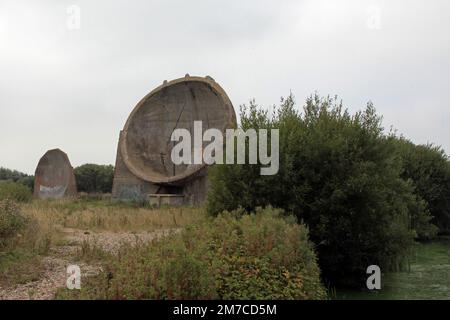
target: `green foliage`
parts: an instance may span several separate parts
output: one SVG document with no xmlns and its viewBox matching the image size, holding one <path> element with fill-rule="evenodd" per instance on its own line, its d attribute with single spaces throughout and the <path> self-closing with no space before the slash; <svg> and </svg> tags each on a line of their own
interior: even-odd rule
<svg viewBox="0 0 450 320">
<path fill-rule="evenodd" d="M 6 168 L 0 167 L 0 180 L 10 180 L 15 182 L 21 179 L 22 178 L 29 176 L 16 170 L 11 170 Z"/>
<path fill-rule="evenodd" d="M 32 198 L 32 194 L 29 188 L 17 182 L 5 181 L 0 181 L 0 200 L 9 199 L 19 202 L 29 202 Z"/>
<path fill-rule="evenodd" d="M 30 216 L 23 214 L 19 206 L 11 200 L 0 200 L 0 285 L 5 287 L 37 280 L 39 279 L 44 270 L 41 260 L 39 255 L 48 253 L 51 239 L 50 235 L 40 228 L 38 221 Z"/>
<path fill-rule="evenodd" d="M 16 170 L 12 170 L 1 167 L 0 168 L 0 182 L 3 181 L 8 181 L 17 182 L 26 186 L 32 191 L 33 191 L 34 185 L 34 176 L 28 175 L 24 173 L 22 173 Z"/>
<path fill-rule="evenodd" d="M 219 297 L 223 299 L 321 299 L 325 297 L 325 292 L 320 281 L 320 271 L 317 265 L 315 253 L 308 239 L 308 231 L 304 225 L 297 224 L 295 218 L 291 216 L 281 220 L 282 211 L 269 208 L 263 210 L 256 208 L 256 214 L 246 215 L 243 209 L 219 215 L 214 221 L 214 231 L 212 235 L 213 241 L 209 243 L 219 255 L 213 263 L 219 272 L 216 278 Z"/>
<path fill-rule="evenodd" d="M 381 300 L 446 300 L 450 299 L 450 257 L 449 253 L 450 241 L 450 237 L 441 236 L 427 242 L 416 242 L 413 248 L 413 252 L 407 272 L 384 273 L 382 279 L 382 289 L 375 292 L 370 290 L 356 290 L 345 288 L 343 291 L 338 289 L 334 298 L 340 299 L 363 300 L 370 300 L 374 299 Z"/>
<path fill-rule="evenodd" d="M 34 176 L 25 176 L 27 177 L 23 177 L 18 180 L 17 179 L 17 183 L 21 184 L 27 187 L 32 193 L 34 189 L 34 180 L 35 180 Z"/>
<path fill-rule="evenodd" d="M 393 140 L 397 146 L 403 161 L 403 166 L 404 170 L 401 176 L 406 180 L 411 181 L 414 186 L 414 193 L 420 198 L 424 200 L 431 214 L 433 224 L 436 225 L 441 233 L 450 233 L 450 163 L 448 157 L 441 148 L 430 144 L 426 145 L 415 145 L 409 141 L 403 138 L 394 138 Z M 430 238 L 428 235 L 423 238 Z"/>
<path fill-rule="evenodd" d="M 315 255 L 308 238 L 308 230 L 302 225 L 297 224 L 293 218 L 283 218 L 280 211 L 269 208 L 264 210 L 258 209 L 255 214 L 247 215 L 243 211 L 225 212 L 214 219 L 208 218 L 160 241 L 155 241 L 149 244 L 126 245 L 121 248 L 116 256 L 111 256 L 103 265 L 104 273 L 98 276 L 87 278 L 84 282 L 81 291 L 76 292 L 65 290 L 59 291 L 58 298 L 131 299 L 318 299 L 325 298 L 325 291 L 321 283 Z"/>
<path fill-rule="evenodd" d="M 23 284 L 39 280 L 45 270 L 42 262 L 42 258 L 36 255 L 33 251 L 20 249 L 4 252 L 0 252 L 0 286 L 5 288 L 14 286 L 18 284 Z"/>
<path fill-rule="evenodd" d="M 97 193 L 110 193 L 112 190 L 112 186 L 114 174 L 114 167 L 111 165 L 106 165 L 86 164 L 81 166 L 74 169 L 74 171 L 77 183 L 78 192 Z"/>
<path fill-rule="evenodd" d="M 305 222 L 309 226 L 311 238 L 317 246 L 320 265 L 326 279 L 334 284 L 364 283 L 365 271 L 368 265 L 377 264 L 386 268 L 396 268 L 407 254 L 417 230 L 411 229 L 412 212 L 425 226 L 430 218 L 422 201 L 413 194 L 413 185 L 401 178 L 402 164 L 394 146 L 383 132 L 381 121 L 372 104 L 368 104 L 366 109 L 351 115 L 336 98 L 320 98 L 317 94 L 307 100 L 302 112 L 296 111 L 293 96 L 282 99 L 280 107 L 275 109 L 271 117 L 253 102 L 241 109 L 242 128 L 278 128 L 280 132 L 280 170 L 276 176 L 261 176 L 258 165 L 217 165 L 210 169 L 211 191 L 208 198 L 208 210 L 213 213 L 243 207 L 248 210 L 261 206 L 271 205 L 294 213 L 299 221 Z"/>
<path fill-rule="evenodd" d="M 18 232 L 22 230 L 25 226 L 26 222 L 26 218 L 20 213 L 19 208 L 13 201 L 9 200 L 2 200 L 0 203 L 0 249 L 2 249 L 9 245 L 12 239 L 14 239 Z"/>
</svg>

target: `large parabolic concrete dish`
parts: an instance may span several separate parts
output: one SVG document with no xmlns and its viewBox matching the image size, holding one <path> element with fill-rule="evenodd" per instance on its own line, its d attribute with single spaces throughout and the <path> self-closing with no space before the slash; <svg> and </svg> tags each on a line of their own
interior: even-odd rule
<svg viewBox="0 0 450 320">
<path fill-rule="evenodd" d="M 120 135 L 117 156 L 112 198 L 125 200 L 130 199 L 148 199 L 149 196 L 162 195 L 183 196 L 183 203 L 197 204 L 203 201 L 206 193 L 207 183 L 207 170 L 204 164 L 187 164 L 175 165 L 171 158 L 171 151 L 176 142 L 171 141 L 171 135 L 175 129 L 187 129 L 194 136 L 194 121 L 202 121 L 202 129 L 216 128 L 223 132 L 228 128 L 234 128 L 236 121 L 235 112 L 231 102 L 224 90 L 211 77 L 191 77 L 187 75 L 185 77 L 164 83 L 152 91 L 140 101 L 131 113 Z"/>
<path fill-rule="evenodd" d="M 46 199 L 57 199 L 65 197 L 73 197 L 77 195 L 76 181 L 73 169 L 68 158 L 67 154 L 59 149 L 54 149 L 46 152 L 44 156 L 40 160 L 36 169 L 35 174 L 34 195 L 39 198 Z"/>
</svg>

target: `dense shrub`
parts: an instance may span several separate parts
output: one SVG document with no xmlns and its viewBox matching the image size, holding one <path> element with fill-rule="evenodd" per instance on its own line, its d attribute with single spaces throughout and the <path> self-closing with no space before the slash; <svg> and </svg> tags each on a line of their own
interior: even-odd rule
<svg viewBox="0 0 450 320">
<path fill-rule="evenodd" d="M 181 232 L 161 241 L 139 245 L 134 247 L 124 246 L 116 256 L 112 256 L 103 266 L 105 271 L 102 275 L 86 279 L 80 292 L 69 292 L 65 290 L 59 293 L 60 298 L 145 299 L 320 299 L 325 297 L 325 291 L 321 283 L 315 255 L 308 238 L 308 231 L 304 226 L 295 223 L 295 218 L 282 218 L 279 211 L 268 208 L 247 216 L 240 211 L 226 212 L 213 219 L 209 218 L 198 224 L 192 225 Z"/>
<path fill-rule="evenodd" d="M 26 218 L 20 213 L 19 208 L 13 201 L 9 200 L 1 200 L 0 203 L 0 249 L 2 249 L 9 245 L 11 241 L 15 238 L 19 231 L 23 230 L 26 224 Z"/>
<path fill-rule="evenodd" d="M 4 181 L 0 181 L 0 200 L 9 199 L 19 202 L 27 202 L 31 200 L 32 196 L 30 189 L 22 184 L 16 182 Z"/>
<path fill-rule="evenodd" d="M 29 176 L 16 170 L 11 170 L 6 168 L 0 167 L 0 180 L 10 180 L 15 182 L 21 179 L 22 178 Z"/>
<path fill-rule="evenodd" d="M 319 269 L 316 263 L 316 257 L 308 238 L 308 232 L 304 225 L 296 224 L 295 218 L 291 216 L 285 219 L 279 219 L 283 211 L 269 209 L 262 211 L 257 208 L 256 214 L 244 215 L 239 219 L 234 218 L 233 215 L 243 215 L 243 210 L 236 211 L 231 214 L 223 214 L 215 219 L 211 245 L 218 254 L 215 267 L 218 271 L 216 278 L 219 297 L 227 299 L 317 299 L 324 298 L 324 290 L 320 281 Z M 196 229 L 199 234 L 202 229 Z"/>
<path fill-rule="evenodd" d="M 377 264 L 386 269 L 397 267 L 407 253 L 414 237 L 419 232 L 413 228 L 428 228 L 430 217 L 422 200 L 414 195 L 412 184 L 401 177 L 402 164 L 395 147 L 383 130 L 380 119 L 371 103 L 364 111 L 351 115 L 337 99 L 321 98 L 317 95 L 308 99 L 302 113 L 297 110 L 292 96 L 285 99 L 271 117 L 252 101 L 249 107 L 243 106 L 241 113 L 241 125 L 244 130 L 251 128 L 278 128 L 280 132 L 280 170 L 276 176 L 261 176 L 259 165 L 217 165 L 210 169 L 211 190 L 208 200 L 208 210 L 214 213 L 243 206 L 247 211 L 259 206 L 273 205 L 294 213 L 299 221 L 305 222 L 309 226 L 311 238 L 317 247 L 321 269 L 326 279 L 334 284 L 354 284 L 364 285 L 365 271 L 368 265 Z M 410 225 L 413 216 L 420 224 Z"/>
<path fill-rule="evenodd" d="M 0 200 L 0 287 L 12 287 L 18 284 L 27 283 L 40 279 L 45 269 L 42 263 L 41 255 L 47 254 L 50 247 L 53 232 L 48 228 L 44 227 L 40 222 L 31 215 L 23 213 L 22 209 L 14 202 L 10 200 Z M 50 227 L 55 228 L 55 226 Z"/>
<path fill-rule="evenodd" d="M 17 182 L 26 186 L 32 191 L 33 191 L 34 185 L 34 176 L 28 175 L 24 173 L 20 172 L 16 170 L 12 170 L 1 167 L 0 168 L 0 181 L 8 181 Z"/>
<path fill-rule="evenodd" d="M 113 180 L 114 174 L 114 167 L 110 165 L 85 164 L 81 166 L 74 169 L 74 171 L 77 183 L 78 192 L 95 193 L 111 193 L 112 189 Z"/>
<path fill-rule="evenodd" d="M 414 187 L 414 193 L 420 198 L 424 200 L 431 214 L 433 224 L 436 225 L 441 233 L 450 233 L 450 166 L 449 159 L 442 148 L 430 144 L 426 145 L 415 145 L 404 138 L 393 139 L 397 146 L 403 161 L 403 170 L 402 177 L 407 180 L 411 181 Z M 423 238 L 430 238 L 424 234 Z"/>
<path fill-rule="evenodd" d="M 18 180 L 17 179 L 17 183 L 21 184 L 25 186 L 30 190 L 33 192 L 34 188 L 34 184 L 35 180 L 34 176 L 25 176 L 27 177 L 23 177 Z"/>
</svg>

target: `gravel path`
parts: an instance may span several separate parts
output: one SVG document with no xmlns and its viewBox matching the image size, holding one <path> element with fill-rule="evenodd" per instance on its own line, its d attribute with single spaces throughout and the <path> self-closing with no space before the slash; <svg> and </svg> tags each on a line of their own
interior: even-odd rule
<svg viewBox="0 0 450 320">
<path fill-rule="evenodd" d="M 67 260 L 53 257 L 43 257 L 44 272 L 42 277 L 40 280 L 18 285 L 10 288 L 0 288 L 0 300 L 48 300 L 53 299 L 58 288 L 65 286 L 67 276 L 66 272 L 67 266 L 71 264 Z M 83 263 L 77 263 L 80 267 L 82 275 L 94 275 L 100 273 L 101 268 L 97 266 L 90 266 Z"/>
<path fill-rule="evenodd" d="M 126 243 L 132 244 L 149 242 L 155 239 L 158 239 L 180 231 L 180 229 L 173 229 L 159 230 L 151 232 L 129 233 L 117 233 L 105 231 L 97 233 L 75 229 L 65 228 L 63 233 L 67 234 L 65 238 L 71 242 L 80 243 L 87 241 L 95 244 L 105 251 L 116 253 L 121 244 Z"/>
</svg>

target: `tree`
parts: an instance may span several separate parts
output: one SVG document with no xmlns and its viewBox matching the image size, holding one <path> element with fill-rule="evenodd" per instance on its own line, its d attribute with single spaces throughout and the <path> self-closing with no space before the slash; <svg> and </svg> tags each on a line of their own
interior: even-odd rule
<svg viewBox="0 0 450 320">
<path fill-rule="evenodd" d="M 16 170 L 11 170 L 6 168 L 0 167 L 0 181 L 6 181 L 17 182 L 27 187 L 32 191 L 33 191 L 34 185 L 34 176 L 23 173 Z"/>
<path fill-rule="evenodd" d="M 31 201 L 32 197 L 31 190 L 24 185 L 19 183 L 8 180 L 0 180 L 0 201 L 5 200 L 12 200 L 16 202 L 27 202 Z"/>
<path fill-rule="evenodd" d="M 402 176 L 404 179 L 412 182 L 416 196 L 424 200 L 429 211 L 432 217 L 432 223 L 438 227 L 441 233 L 450 233 L 450 164 L 449 159 L 442 148 L 433 144 L 421 145 L 416 145 L 403 137 L 393 137 L 394 143 L 396 144 L 403 162 L 403 169 Z"/>
<path fill-rule="evenodd" d="M 112 189 L 112 186 L 114 174 L 114 167 L 110 165 L 85 164 L 74 169 L 75 176 L 76 178 L 78 191 L 90 193 L 110 193 Z"/>
<path fill-rule="evenodd" d="M 296 111 L 294 97 L 282 99 L 280 107 L 274 110 L 273 116 L 269 117 L 267 111 L 263 111 L 253 102 L 241 109 L 241 125 L 243 129 L 276 128 L 280 129 L 280 170 L 276 176 L 260 176 L 258 165 L 216 165 L 210 169 L 211 191 L 208 197 L 208 209 L 212 214 L 241 206 L 250 211 L 259 206 L 274 206 L 295 214 L 298 220 L 307 224 L 319 255 L 319 262 L 326 280 L 336 284 L 348 284 L 363 283 L 367 266 L 377 264 L 386 268 L 396 268 L 407 254 L 416 233 L 411 224 L 411 213 L 427 222 L 430 217 L 423 204 L 414 194 L 412 184 L 401 177 L 402 163 L 394 146 L 383 132 L 380 118 L 370 102 L 364 111 L 351 115 L 336 98 L 321 98 L 317 94 L 307 100 L 302 112 Z"/>
</svg>

